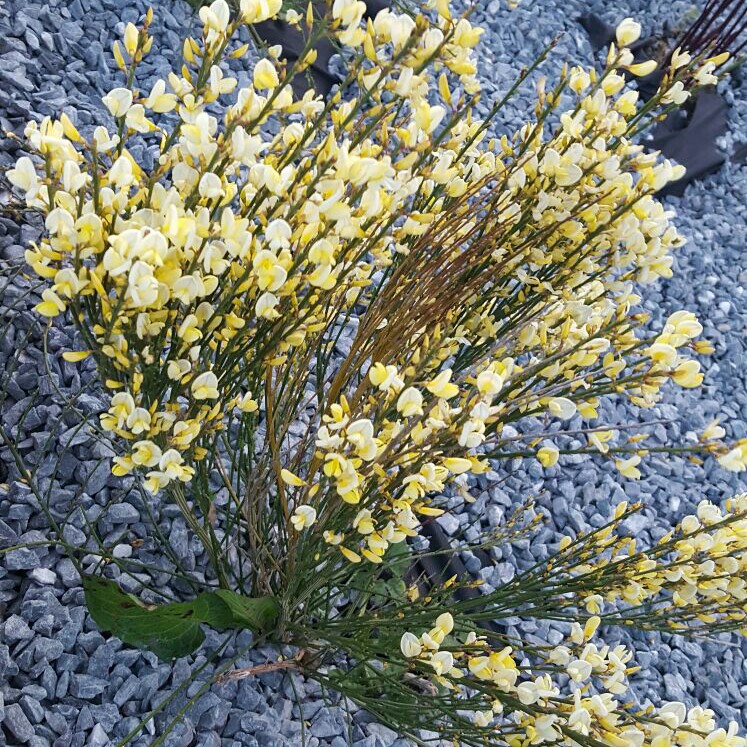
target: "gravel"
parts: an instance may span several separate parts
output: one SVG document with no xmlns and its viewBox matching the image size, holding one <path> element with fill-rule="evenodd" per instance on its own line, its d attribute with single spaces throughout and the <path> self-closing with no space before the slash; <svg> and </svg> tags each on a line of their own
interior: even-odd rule
<svg viewBox="0 0 747 747">
<path fill-rule="evenodd" d="M 7 450 L 0 450 L 0 546 L 40 543 L 0 555 L 0 745 L 72 747 L 111 745 L 135 728 L 143 716 L 173 694 L 172 701 L 133 744 L 147 746 L 215 670 L 204 656 L 220 639 L 209 631 L 207 645 L 194 657 L 166 666 L 153 656 L 104 639 L 85 610 L 78 575 L 71 561 L 47 543 L 49 524 Z M 110 474 L 106 460 L 113 452 L 85 426 L 84 418 L 103 409 L 89 365 L 64 363 L 59 353 L 75 346 L 72 330 L 53 327 L 45 341 L 33 308 L 31 281 L 15 273 L 26 245 L 41 229 L 37 222 L 22 223 L 0 213 L 0 322 L 10 305 L 15 309 L 11 328 L 0 336 L 0 370 L 10 371 L 1 420 L 17 434 L 17 450 L 26 463 L 36 466 L 55 521 L 66 520 L 64 541 L 96 551 L 89 524 L 118 560 L 134 554 L 146 564 L 157 559 L 146 525 L 152 511 L 185 567 L 203 574 L 207 561 L 173 506 L 150 507 Z M 653 428 L 655 442 L 685 441 L 718 414 L 731 437 L 747 436 L 747 291 L 746 167 L 728 162 L 718 174 L 689 187 L 682 199 L 667 198 L 689 243 L 677 254 L 675 278 L 644 289 L 645 307 L 656 323 L 678 308 L 695 310 L 717 352 L 705 362 L 706 384 L 697 391 L 668 390 L 662 403 L 648 412 L 635 412 L 623 402 L 606 402 L 603 414 L 608 421 L 675 420 Z M 544 470 L 535 462 L 516 460 L 479 479 L 476 504 L 443 522 L 451 537 L 501 525 L 510 508 L 532 494 L 549 520 L 533 539 L 501 548 L 486 584 L 505 582 L 557 540 L 559 533 L 595 526 L 622 497 L 641 498 L 648 508 L 628 526 L 645 541 L 657 538 L 704 497 L 716 501 L 747 488 L 744 480 L 709 461 L 702 467 L 680 458 L 649 458 L 637 483 L 620 478 L 610 463 L 578 457 Z M 0 7 L 0 126 L 19 133 L 27 119 L 65 111 L 81 126 L 90 125 L 102 112 L 101 95 L 120 82 L 109 49 L 127 21 L 137 22 L 147 7 L 143 0 L 6 0 Z M 164 742 L 169 747 L 279 747 L 300 744 L 303 719 L 307 747 L 403 747 L 405 742 L 352 705 L 350 713 L 332 704 L 316 683 L 279 672 L 213 687 L 186 714 Z M 573 19 L 592 9 L 611 22 L 632 14 L 652 33 L 689 10 L 690 1 L 626 0 L 616 4 L 531 0 L 513 11 L 493 0 L 476 9 L 475 21 L 486 28 L 479 58 L 487 101 L 505 93 L 517 71 L 560 31 L 565 31 L 545 69 L 550 75 L 565 60 L 588 65 L 592 56 L 584 33 Z M 607 630 L 608 642 L 620 640 L 635 646 L 642 669 L 634 678 L 635 693 L 640 702 L 679 699 L 713 708 L 719 719 L 747 723 L 747 640 L 726 636 L 694 642 L 675 636 Z M 143 68 L 144 79 L 167 72 L 193 19 L 190 7 L 181 0 L 164 0 L 155 5 L 154 49 Z M 737 76 L 723 91 L 729 105 L 730 129 L 721 144 L 727 152 L 747 136 L 747 82 Z M 519 127 L 532 102 L 527 90 L 503 110 L 498 131 Z M 237 660 L 238 667 L 264 663 L 278 653 L 270 647 L 251 649 Z M 521 630 L 558 642 L 560 628 L 530 621 Z M 147 576 L 114 571 L 123 588 L 138 592 Z M 0 140 L 0 169 L 17 159 L 17 144 Z M 246 648 L 252 639 L 244 632 L 226 649 L 229 656 Z M 170 575 L 153 572 L 155 586 L 169 584 Z M 243 84 L 249 77 L 236 61 L 234 73 Z M 175 693 L 181 681 L 195 676 L 186 692 Z M 472 572 L 480 571 L 476 557 L 465 559 Z"/>
</svg>

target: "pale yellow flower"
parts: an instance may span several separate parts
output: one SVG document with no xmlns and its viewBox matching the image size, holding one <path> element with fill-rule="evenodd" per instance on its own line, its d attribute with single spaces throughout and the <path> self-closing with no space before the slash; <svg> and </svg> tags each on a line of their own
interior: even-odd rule
<svg viewBox="0 0 747 747">
<path fill-rule="evenodd" d="M 311 526 L 316 522 L 317 514 L 316 510 L 312 507 L 307 505 L 301 505 L 296 508 L 291 516 L 291 522 L 295 530 L 299 532 Z"/>
<path fill-rule="evenodd" d="M 213 372 L 209 371 L 196 376 L 191 385 L 192 396 L 197 400 L 210 399 L 216 399 L 219 397 L 218 384 L 218 378 Z"/>
<path fill-rule="evenodd" d="M 279 85 L 279 79 L 276 68 L 269 59 L 264 58 L 257 63 L 254 68 L 253 77 L 254 86 L 259 90 L 274 88 Z"/>
<path fill-rule="evenodd" d="M 419 656 L 422 650 L 422 647 L 418 638 L 413 634 L 409 632 L 405 632 L 401 637 L 400 648 L 403 655 L 407 658 L 415 658 Z"/>
<path fill-rule="evenodd" d="M 126 115 L 133 103 L 133 95 L 131 90 L 120 87 L 110 91 L 102 100 L 109 111 L 114 117 L 121 117 Z"/>
<path fill-rule="evenodd" d="M 559 451 L 553 444 L 549 443 L 540 448 L 537 453 L 537 457 L 544 468 L 553 466 L 558 462 L 559 456 Z"/>
<path fill-rule="evenodd" d="M 616 459 L 614 460 L 617 470 L 625 477 L 632 479 L 638 479 L 642 476 L 640 470 L 637 468 L 641 461 L 641 457 L 637 455 L 634 455 L 625 459 Z"/>
<path fill-rule="evenodd" d="M 616 27 L 615 34 L 618 45 L 622 47 L 628 47 L 640 38 L 641 30 L 641 25 L 629 17 L 625 17 Z"/>
</svg>

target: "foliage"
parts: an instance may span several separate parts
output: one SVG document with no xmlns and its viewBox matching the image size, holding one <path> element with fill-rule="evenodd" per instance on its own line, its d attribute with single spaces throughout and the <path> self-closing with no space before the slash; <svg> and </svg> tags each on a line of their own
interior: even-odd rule
<svg viewBox="0 0 747 747">
<path fill-rule="evenodd" d="M 258 633 L 266 632 L 273 627 L 277 616 L 277 601 L 272 598 L 250 599 L 223 589 L 201 594 L 189 602 L 173 603 L 157 606 L 146 606 L 132 595 L 122 592 L 114 582 L 99 576 L 83 575 L 83 584 L 87 605 L 93 618 L 102 629 L 109 631 L 131 645 L 152 650 L 161 658 L 167 660 L 184 656 L 194 652 L 205 640 L 200 624 L 206 624 L 221 631 L 233 628 L 247 627 Z"/>
<path fill-rule="evenodd" d="M 382 11 L 365 24 L 363 2 L 335 0 L 321 17 L 289 10 L 284 18 L 306 29 L 306 49 L 289 65 L 272 48 L 253 66 L 253 84 L 239 90 L 220 62 L 249 52 L 233 40 L 238 27 L 277 16 L 280 0 L 243 0 L 235 17 L 223 0 L 201 8 L 202 36 L 184 43 L 184 65 L 146 92 L 138 90 L 138 66 L 151 47 L 150 13 L 141 29 L 129 24 L 113 55 L 128 80 L 103 99 L 116 126 L 81 134 L 67 114 L 25 128 L 29 151 L 7 175 L 31 208 L 45 214 L 46 237 L 28 249 L 25 259 L 44 283 L 38 314 L 72 319 L 87 349 L 64 353 L 69 362 L 93 357 L 110 400 L 99 424 L 119 450 L 112 471 L 142 487 L 149 501 L 174 502 L 211 560 L 211 574 L 194 600 L 148 608 L 104 579 L 84 578 L 93 619 L 126 641 L 170 658 L 200 645 L 203 622 L 219 629 L 249 627 L 299 651 L 279 668 L 295 667 L 355 700 L 414 740 L 423 728 L 464 744 L 718 744 L 741 747 L 745 740 L 717 728 L 708 712 L 672 703 L 651 714 L 623 704 L 633 652 L 590 642 L 600 622 L 680 631 L 745 628 L 747 499 L 738 496 L 722 509 L 707 503 L 653 547 L 641 549 L 620 528 L 637 506 L 619 505 L 607 525 L 584 536 L 566 538 L 552 555 L 489 594 L 468 593 L 468 580 L 451 578 L 423 593 L 423 579 L 407 580 L 406 567 L 423 552 L 419 529 L 456 502 L 471 502 L 470 481 L 503 460 L 526 455 L 551 468 L 566 453 L 596 452 L 632 479 L 648 449 L 640 432 L 620 441 L 627 424 L 545 432 L 552 421 L 596 421 L 601 397 L 621 394 L 643 408 L 655 404 L 664 385 L 698 386 L 703 378 L 693 354 L 709 352 L 694 315 L 678 310 L 656 331 L 639 309 L 637 287 L 671 275 L 672 253 L 683 242 L 655 193 L 682 169 L 645 151 L 634 137 L 717 77 L 713 73 L 726 58 L 675 52 L 657 95 L 640 107 L 624 76 L 648 74 L 653 63 L 634 63 L 629 48 L 641 31 L 630 18 L 621 22 L 603 70 L 564 69 L 553 86 L 540 77 L 534 114 L 518 132 L 491 140 L 489 123 L 550 52 L 525 71 L 484 121 L 473 108 L 480 95 L 473 52 L 481 32 L 439 0 L 418 16 Z M 312 90 L 297 99 L 288 84 L 314 60 L 314 43 L 329 34 L 346 48 L 347 80 L 326 102 Z M 572 622 L 567 642 L 555 647 L 510 637 L 499 624 L 520 615 Z M 715 456 L 726 469 L 745 469 L 747 441 L 727 445 L 716 422 L 693 450 Z M 500 531 L 444 551 L 491 549 L 534 527 L 538 519 L 519 511 Z M 135 160 L 130 142 L 146 143 L 153 165 Z M 544 422 L 526 438 L 513 426 Z M 584 437 L 584 446 L 563 446 L 570 436 Z"/>
</svg>

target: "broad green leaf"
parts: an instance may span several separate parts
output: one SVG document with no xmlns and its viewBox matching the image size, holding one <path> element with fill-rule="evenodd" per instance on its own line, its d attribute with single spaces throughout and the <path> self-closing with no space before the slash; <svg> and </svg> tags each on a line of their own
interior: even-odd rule
<svg viewBox="0 0 747 747">
<path fill-rule="evenodd" d="M 231 591 L 222 589 L 214 592 L 230 610 L 233 618 L 232 627 L 247 627 L 256 632 L 266 632 L 272 629 L 276 623 L 279 612 L 279 605 L 276 599 L 272 597 L 260 597 L 254 598 L 243 596 Z"/>
<path fill-rule="evenodd" d="M 131 594 L 123 592 L 115 582 L 101 577 L 85 575 L 83 581 L 87 607 L 99 627 L 110 632 L 126 643 L 139 648 L 148 648 L 165 661 L 193 653 L 205 639 L 200 624 L 206 624 L 218 630 L 250 628 L 259 633 L 271 628 L 277 617 L 277 602 L 270 598 L 253 599 L 225 591 L 202 593 L 189 602 L 172 603 L 156 606 L 147 606 Z"/>
<path fill-rule="evenodd" d="M 396 578 L 404 578 L 412 562 L 412 555 L 408 544 L 406 543 L 392 545 L 387 556 L 387 561 L 386 566 L 391 575 Z"/>
</svg>

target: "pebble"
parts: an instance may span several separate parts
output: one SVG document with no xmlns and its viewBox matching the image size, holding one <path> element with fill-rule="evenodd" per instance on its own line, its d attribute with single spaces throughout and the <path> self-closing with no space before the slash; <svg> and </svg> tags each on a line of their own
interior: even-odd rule
<svg viewBox="0 0 747 747">
<path fill-rule="evenodd" d="M 75 697 L 84 700 L 90 700 L 101 694 L 105 690 L 108 685 L 107 681 L 90 675 L 82 674 L 75 674 L 71 677 L 70 684 L 70 693 Z"/>
<path fill-rule="evenodd" d="M 86 743 L 87 747 L 104 747 L 112 743 L 101 724 L 95 724 Z"/>
<path fill-rule="evenodd" d="M 52 570 L 47 568 L 43 568 L 36 568 L 29 573 L 29 577 L 43 585 L 54 585 L 57 580 L 57 574 Z"/>
<path fill-rule="evenodd" d="M 32 549 L 26 548 L 19 548 L 7 552 L 5 558 L 5 567 L 9 570 L 14 571 L 35 569 L 38 564 L 39 559 L 36 553 Z"/>
<path fill-rule="evenodd" d="M 116 524 L 129 524 L 140 521 L 140 513 L 135 507 L 128 503 L 118 503 L 109 507 L 106 515 L 109 520 Z"/>
<path fill-rule="evenodd" d="M 34 738 L 35 734 L 34 728 L 19 704 L 14 703 L 6 706 L 3 721 L 3 726 L 22 744 L 28 743 Z"/>
<path fill-rule="evenodd" d="M 5 620 L 4 629 L 4 638 L 8 641 L 12 642 L 33 639 L 34 633 L 25 621 L 17 615 L 12 615 Z"/>
</svg>

